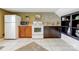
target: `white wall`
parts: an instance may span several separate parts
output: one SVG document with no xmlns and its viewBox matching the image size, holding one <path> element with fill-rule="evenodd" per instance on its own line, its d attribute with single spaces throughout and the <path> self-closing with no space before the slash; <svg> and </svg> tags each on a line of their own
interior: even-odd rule
<svg viewBox="0 0 79 59">
<path fill-rule="evenodd" d="M 72 13 L 78 11 L 79 11 L 79 8 L 61 8 L 59 9 L 55 12 L 59 17 L 60 17 L 67 14 Z"/>
</svg>

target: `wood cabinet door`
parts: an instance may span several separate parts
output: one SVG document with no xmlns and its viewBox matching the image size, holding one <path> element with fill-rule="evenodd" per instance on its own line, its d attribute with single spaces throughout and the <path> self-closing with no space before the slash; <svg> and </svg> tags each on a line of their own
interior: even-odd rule
<svg viewBox="0 0 79 59">
<path fill-rule="evenodd" d="M 58 27 L 54 26 L 44 26 L 44 38 L 61 38 L 60 27 L 56 26 Z"/>
<path fill-rule="evenodd" d="M 26 38 L 26 31 L 25 33 L 26 29 L 26 26 L 19 26 L 19 38 Z"/>
<path fill-rule="evenodd" d="M 32 26 L 26 26 L 26 38 L 32 38 Z"/>
<path fill-rule="evenodd" d="M 32 38 L 32 26 L 19 26 L 19 38 Z"/>
</svg>

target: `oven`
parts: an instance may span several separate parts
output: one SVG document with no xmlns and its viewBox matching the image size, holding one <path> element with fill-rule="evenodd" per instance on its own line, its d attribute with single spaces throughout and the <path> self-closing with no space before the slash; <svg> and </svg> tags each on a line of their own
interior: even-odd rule
<svg viewBox="0 0 79 59">
<path fill-rule="evenodd" d="M 32 26 L 32 38 L 36 39 L 34 38 L 38 39 L 36 38 L 43 38 L 44 37 L 43 34 L 44 33 L 43 28 L 44 30 L 43 26 Z"/>
<path fill-rule="evenodd" d="M 32 33 L 35 34 L 43 34 L 43 26 L 32 26 Z"/>
</svg>

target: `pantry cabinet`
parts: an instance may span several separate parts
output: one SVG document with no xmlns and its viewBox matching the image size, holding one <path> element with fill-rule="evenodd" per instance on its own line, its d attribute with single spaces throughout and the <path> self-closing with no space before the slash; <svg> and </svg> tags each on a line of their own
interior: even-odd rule
<svg viewBox="0 0 79 59">
<path fill-rule="evenodd" d="M 32 38 L 32 26 L 19 26 L 19 38 Z"/>
</svg>

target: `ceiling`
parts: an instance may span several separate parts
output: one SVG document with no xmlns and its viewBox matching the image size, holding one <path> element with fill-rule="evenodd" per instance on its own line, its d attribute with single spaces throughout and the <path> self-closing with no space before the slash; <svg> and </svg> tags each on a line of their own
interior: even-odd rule
<svg viewBox="0 0 79 59">
<path fill-rule="evenodd" d="M 2 8 L 8 11 L 15 12 L 54 12 L 58 10 L 60 8 Z"/>
<path fill-rule="evenodd" d="M 60 17 L 63 15 L 71 13 L 78 11 L 79 11 L 79 8 L 2 8 L 2 9 L 12 12 L 54 12 L 55 13 Z"/>
</svg>

